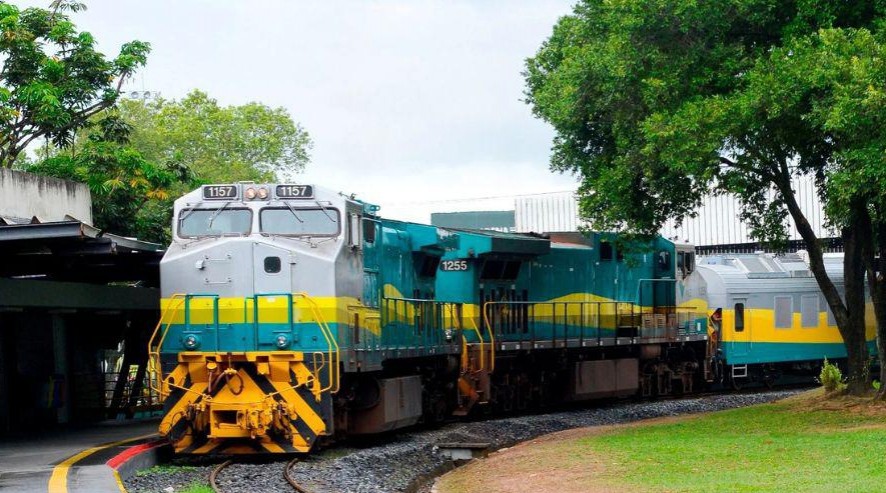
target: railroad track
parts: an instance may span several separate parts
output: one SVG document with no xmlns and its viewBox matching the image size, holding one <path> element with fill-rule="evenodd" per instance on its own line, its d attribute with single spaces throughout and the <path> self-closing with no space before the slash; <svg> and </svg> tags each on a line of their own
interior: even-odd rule
<svg viewBox="0 0 886 493">
<path fill-rule="evenodd" d="M 418 429 L 408 433 L 408 440 L 383 440 L 379 444 L 324 458 L 322 454 L 311 461 L 310 471 L 302 471 L 291 458 L 273 457 L 273 461 L 262 461 L 258 465 L 241 458 L 235 458 L 237 468 L 225 471 L 231 463 L 219 464 L 210 479 L 213 491 L 231 493 L 235 491 L 261 491 L 261 485 L 228 474 L 245 474 L 257 478 L 272 477 L 278 489 L 300 492 L 311 491 L 297 481 L 289 487 L 280 483 L 278 474 L 284 473 L 284 480 L 291 485 L 297 475 L 302 483 L 312 478 L 323 478 L 323 486 L 310 486 L 324 490 L 337 491 L 358 489 L 375 492 L 407 490 L 424 481 L 448 459 L 441 453 L 433 452 L 433 447 L 456 442 L 489 442 L 492 449 L 566 429 L 614 424 L 685 413 L 709 412 L 766 402 L 769 398 L 755 399 L 756 394 L 764 396 L 770 392 L 759 392 L 760 388 L 748 388 L 738 392 L 732 391 L 708 390 L 685 396 L 674 395 L 667 398 L 614 401 L 601 406 L 568 407 L 491 419 L 457 421 L 440 429 Z M 781 390 L 772 393 L 781 397 L 809 387 L 808 383 L 794 383 L 779 386 Z M 175 486 L 183 488 L 195 481 L 205 482 L 207 472 L 196 470 Z M 397 475 L 391 474 L 389 464 L 379 464 L 378 455 L 388 457 L 388 461 L 401 461 L 404 473 Z M 150 487 L 133 488 L 142 491 L 158 491 L 169 485 L 164 478 L 146 482 Z M 680 404 L 687 399 L 689 404 Z"/>
<path fill-rule="evenodd" d="M 313 493 L 295 480 L 291 473 L 292 468 L 300 459 L 296 457 L 286 463 L 283 472 L 283 477 L 296 493 Z M 234 463 L 234 460 L 226 460 L 217 466 L 210 472 L 209 481 L 211 487 L 215 493 L 225 493 L 218 484 L 218 476 L 222 471 Z"/>
</svg>

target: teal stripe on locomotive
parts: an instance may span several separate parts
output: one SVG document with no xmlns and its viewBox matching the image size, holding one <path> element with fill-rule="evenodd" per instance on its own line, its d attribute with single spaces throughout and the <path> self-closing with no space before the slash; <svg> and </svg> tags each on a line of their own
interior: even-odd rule
<svg viewBox="0 0 886 493">
<path fill-rule="evenodd" d="M 250 323 L 233 323 L 213 324 L 171 324 L 161 352 L 176 353 L 180 351 L 235 352 L 258 351 L 284 351 L 322 352 L 328 351 L 329 347 L 318 324 L 314 323 L 296 323 L 291 325 L 287 323 L 261 323 L 255 324 Z M 329 330 L 337 335 L 340 323 L 328 323 Z M 196 337 L 196 344 L 188 344 L 190 337 Z"/>
</svg>

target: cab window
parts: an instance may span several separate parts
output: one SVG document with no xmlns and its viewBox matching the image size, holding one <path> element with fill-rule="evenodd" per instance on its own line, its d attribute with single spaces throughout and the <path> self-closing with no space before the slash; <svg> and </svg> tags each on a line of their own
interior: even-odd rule
<svg viewBox="0 0 886 493">
<path fill-rule="evenodd" d="M 265 208 L 260 211 L 260 229 L 262 233 L 278 235 L 322 237 L 327 236 L 337 236 L 340 232 L 340 217 L 337 209 L 329 208 Z"/>
<path fill-rule="evenodd" d="M 181 212 L 179 217 L 178 236 L 187 238 L 211 236 L 238 235 L 247 235 L 251 232 L 252 213 L 249 209 L 241 208 L 216 208 L 214 209 L 187 209 Z"/>
<path fill-rule="evenodd" d="M 692 252 L 678 252 L 677 263 L 677 270 L 685 277 L 692 273 L 694 269 L 694 258 L 695 254 Z"/>
</svg>

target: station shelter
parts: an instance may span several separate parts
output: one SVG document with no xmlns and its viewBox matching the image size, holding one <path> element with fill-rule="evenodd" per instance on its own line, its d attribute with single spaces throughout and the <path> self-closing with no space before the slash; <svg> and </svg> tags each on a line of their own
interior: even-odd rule
<svg viewBox="0 0 886 493">
<path fill-rule="evenodd" d="M 156 411 L 159 403 L 146 385 L 146 343 L 159 316 L 159 263 L 163 253 L 162 246 L 104 232 L 92 227 L 91 198 L 86 185 L 0 168 L 0 435 L 26 434 L 60 424 L 75 424 L 114 418 L 123 418 Z"/>
</svg>

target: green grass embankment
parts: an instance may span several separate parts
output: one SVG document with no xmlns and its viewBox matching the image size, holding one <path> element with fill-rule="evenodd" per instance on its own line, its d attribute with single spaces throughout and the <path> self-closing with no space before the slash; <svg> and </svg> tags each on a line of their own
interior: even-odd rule
<svg viewBox="0 0 886 493">
<path fill-rule="evenodd" d="M 656 420 L 632 425 L 574 430 L 522 445 L 456 470 L 442 478 L 437 485 L 439 493 L 491 493 L 505 491 L 567 492 L 625 491 L 716 492 L 727 491 L 794 491 L 861 492 L 886 491 L 886 406 L 866 399 L 825 399 L 818 390 L 780 402 L 683 418 Z"/>
</svg>

